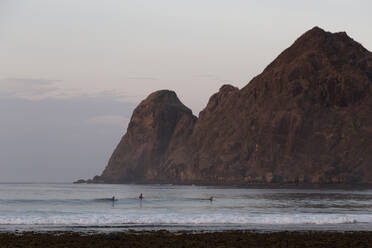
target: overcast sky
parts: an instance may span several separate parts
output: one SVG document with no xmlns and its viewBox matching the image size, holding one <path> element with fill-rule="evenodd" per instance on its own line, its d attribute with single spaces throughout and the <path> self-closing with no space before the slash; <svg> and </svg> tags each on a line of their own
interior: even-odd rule
<svg viewBox="0 0 372 248">
<path fill-rule="evenodd" d="M 297 37 L 314 26 L 319 26 L 328 31 L 345 31 L 370 51 L 372 47 L 371 18 L 372 0 L 323 0 L 315 1 L 285 0 L 260 1 L 236 0 L 147 0 L 0 0 L 0 182 L 67 182 L 100 174 L 106 165 L 111 153 L 125 131 L 134 107 L 152 91 L 163 89 L 174 89 L 182 101 L 197 115 L 205 106 L 209 98 L 222 84 L 227 83 L 242 87 L 258 74 L 283 50 L 292 44 Z"/>
</svg>

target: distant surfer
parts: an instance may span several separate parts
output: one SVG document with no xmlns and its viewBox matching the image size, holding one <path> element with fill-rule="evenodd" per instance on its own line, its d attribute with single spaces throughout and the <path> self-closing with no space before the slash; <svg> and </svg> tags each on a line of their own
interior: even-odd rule
<svg viewBox="0 0 372 248">
<path fill-rule="evenodd" d="M 144 199 L 143 198 L 143 194 L 141 193 L 139 197 L 140 200 Z"/>
<path fill-rule="evenodd" d="M 212 195 L 209 199 L 211 203 L 214 199 L 214 198 Z"/>
<path fill-rule="evenodd" d="M 114 202 L 116 200 L 115 196 L 112 196 L 111 200 Z"/>
</svg>

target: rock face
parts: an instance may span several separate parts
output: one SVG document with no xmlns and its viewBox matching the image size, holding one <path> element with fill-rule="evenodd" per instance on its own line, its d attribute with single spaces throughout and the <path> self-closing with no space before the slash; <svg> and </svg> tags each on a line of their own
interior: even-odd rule
<svg viewBox="0 0 372 248">
<path fill-rule="evenodd" d="M 151 94 L 147 99 L 141 102 L 139 106 L 135 109 L 128 128 L 127 132 L 123 137 L 110 159 L 108 165 L 100 178 L 95 179 L 100 180 L 119 183 L 122 182 L 140 182 L 163 180 L 168 180 L 165 173 L 163 164 L 175 148 L 183 143 L 190 135 L 197 118 L 193 116 L 192 111 L 182 104 L 173 91 L 163 90 Z"/>
<path fill-rule="evenodd" d="M 104 172 L 97 180 L 110 183 L 126 183 L 130 182 L 145 183 L 157 182 L 178 183 L 225 184 L 231 185 L 273 183 L 345 183 L 350 184 L 363 183 L 372 184 L 372 54 L 344 33 L 330 33 L 316 27 L 304 34 L 290 47 L 280 54 L 265 70 L 242 89 L 227 85 L 222 86 L 218 93 L 214 94 L 197 119 L 188 108 L 183 105 L 173 91 L 159 91 L 152 94 L 138 106 L 134 113 L 127 132 L 115 150 Z"/>
</svg>

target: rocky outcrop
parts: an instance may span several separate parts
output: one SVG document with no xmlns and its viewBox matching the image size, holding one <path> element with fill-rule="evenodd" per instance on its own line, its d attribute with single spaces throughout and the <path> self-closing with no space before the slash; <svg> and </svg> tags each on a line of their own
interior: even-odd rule
<svg viewBox="0 0 372 248">
<path fill-rule="evenodd" d="M 170 91 L 159 91 L 152 94 L 138 106 L 134 113 L 127 132 L 115 150 L 104 172 L 97 180 L 122 183 L 132 182 L 143 183 L 158 182 L 181 183 L 222 184 L 295 183 L 372 183 L 372 54 L 344 33 L 330 33 L 316 27 L 304 34 L 290 47 L 280 54 L 265 70 L 242 89 L 227 85 L 222 86 L 218 93 L 211 97 L 206 107 L 199 115 L 198 120 L 178 99 L 175 93 Z"/>
<path fill-rule="evenodd" d="M 153 93 L 135 109 L 126 134 L 125 134 L 109 160 L 109 164 L 103 172 L 101 177 L 95 179 L 118 183 L 123 182 L 142 182 L 163 180 L 165 181 L 169 179 L 162 166 L 170 154 L 174 152 L 174 148 L 187 141 L 191 133 L 197 118 L 193 116 L 192 111 L 182 104 L 173 91 L 164 90 Z"/>
</svg>

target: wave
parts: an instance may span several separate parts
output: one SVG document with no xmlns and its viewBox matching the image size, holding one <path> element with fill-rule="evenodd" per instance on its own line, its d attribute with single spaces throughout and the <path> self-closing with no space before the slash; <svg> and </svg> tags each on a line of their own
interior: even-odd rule
<svg viewBox="0 0 372 248">
<path fill-rule="evenodd" d="M 15 199 L 7 200 L 1 199 L 0 202 L 2 204 L 36 204 L 61 203 L 77 203 L 90 202 L 93 200 L 74 199 L 32 199 Z"/>
<path fill-rule="evenodd" d="M 0 199 L 0 204 L 38 204 L 42 205 L 53 204 L 90 204 L 95 202 L 99 203 L 100 202 L 112 202 L 112 198 L 110 197 L 111 198 L 106 198 L 86 199 L 14 199 L 8 200 Z M 133 200 L 134 198 L 132 199 L 128 198 L 125 200 Z M 115 198 L 115 201 L 118 201 L 120 199 Z"/>
<path fill-rule="evenodd" d="M 106 201 L 112 202 L 113 201 L 112 198 L 97 198 L 92 201 L 99 202 L 108 202 Z M 114 201 L 118 201 L 117 197 L 116 199 L 115 197 Z"/>
<path fill-rule="evenodd" d="M 82 214 L 78 215 L 64 215 L 42 216 L 0 216 L 0 225 L 76 225 L 80 226 L 103 225 L 143 224 L 158 225 L 221 225 L 228 225 L 232 224 L 239 225 L 316 225 L 339 224 L 362 223 L 372 223 L 372 215 L 365 214 L 361 215 L 323 214 L 291 214 L 284 215 L 270 214 L 254 215 L 228 214 L 208 214 L 204 215 L 166 214 L 130 215 L 126 216 L 120 215 L 96 214 Z"/>
</svg>

